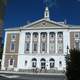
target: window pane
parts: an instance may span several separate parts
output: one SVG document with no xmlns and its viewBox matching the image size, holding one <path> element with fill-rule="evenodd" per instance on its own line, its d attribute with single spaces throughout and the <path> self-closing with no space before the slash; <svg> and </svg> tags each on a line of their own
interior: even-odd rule
<svg viewBox="0 0 80 80">
<path fill-rule="evenodd" d="M 25 61 L 25 67 L 27 65 L 27 61 Z"/>
<path fill-rule="evenodd" d="M 13 50 L 14 52 L 15 48 L 15 44 L 12 40 L 11 43 L 11 50 Z"/>
<path fill-rule="evenodd" d="M 36 62 L 32 62 L 32 67 L 36 67 Z"/>
<path fill-rule="evenodd" d="M 13 65 L 13 59 L 10 59 L 10 65 Z"/>
<path fill-rule="evenodd" d="M 37 44 L 34 44 L 34 51 L 37 51 Z"/>
<path fill-rule="evenodd" d="M 29 51 L 30 44 L 28 43 L 26 43 L 25 47 L 26 45 L 26 49 L 24 50 Z"/>
<path fill-rule="evenodd" d="M 15 39 L 16 37 L 16 35 L 15 34 L 11 34 L 11 40 Z"/>
<path fill-rule="evenodd" d="M 42 43 L 42 51 L 45 51 L 45 43 Z"/>
<path fill-rule="evenodd" d="M 62 62 L 60 60 L 59 62 L 59 66 L 61 67 L 62 66 Z"/>
</svg>

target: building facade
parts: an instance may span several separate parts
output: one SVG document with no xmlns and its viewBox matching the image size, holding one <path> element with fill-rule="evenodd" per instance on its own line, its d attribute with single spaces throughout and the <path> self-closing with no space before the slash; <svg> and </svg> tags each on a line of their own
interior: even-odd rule
<svg viewBox="0 0 80 80">
<path fill-rule="evenodd" d="M 2 70 L 13 70 L 17 71 L 22 70 L 29 70 L 36 69 L 36 68 L 40 70 L 65 70 L 66 65 L 65 60 L 65 55 L 69 52 L 67 48 L 68 45 L 69 49 L 76 48 L 80 49 L 80 27 L 76 26 L 70 26 L 63 23 L 65 22 L 56 22 L 52 20 L 50 20 L 49 11 L 47 6 L 44 12 L 44 18 L 29 24 L 21 27 L 15 28 L 6 29 L 5 31 L 5 35 L 4 48 L 2 60 Z"/>
</svg>

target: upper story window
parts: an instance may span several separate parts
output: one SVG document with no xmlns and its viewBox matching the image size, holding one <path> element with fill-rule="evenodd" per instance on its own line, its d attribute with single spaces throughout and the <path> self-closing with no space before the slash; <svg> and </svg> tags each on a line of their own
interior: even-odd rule
<svg viewBox="0 0 80 80">
<path fill-rule="evenodd" d="M 45 32 L 43 32 L 41 33 L 42 37 L 46 37 L 47 33 Z"/>
<path fill-rule="evenodd" d="M 30 38 L 30 33 L 28 31 L 26 34 L 26 38 Z"/>
<path fill-rule="evenodd" d="M 15 40 L 16 36 L 16 34 L 14 33 L 12 34 L 11 35 L 11 40 Z"/>
<path fill-rule="evenodd" d="M 15 42 L 13 41 L 11 41 L 10 46 L 10 51 L 15 51 Z"/>
<path fill-rule="evenodd" d="M 74 33 L 74 37 L 77 38 L 79 38 L 80 34 L 79 32 L 75 32 L 77 33 Z"/>
<path fill-rule="evenodd" d="M 37 43 L 34 43 L 34 49 L 32 50 L 37 51 Z"/>
<path fill-rule="evenodd" d="M 46 50 L 46 46 L 45 43 L 42 43 L 42 51 L 45 51 Z"/>
<path fill-rule="evenodd" d="M 30 43 L 25 43 L 25 51 L 29 51 L 30 45 Z"/>
<path fill-rule="evenodd" d="M 55 35 L 55 33 L 54 32 L 50 32 L 50 37 L 54 37 Z"/>
<path fill-rule="evenodd" d="M 58 32 L 58 38 L 62 38 L 63 37 L 63 33 L 62 32 Z"/>
<path fill-rule="evenodd" d="M 34 32 L 33 35 L 35 38 L 39 35 L 38 34 L 37 32 Z"/>
</svg>

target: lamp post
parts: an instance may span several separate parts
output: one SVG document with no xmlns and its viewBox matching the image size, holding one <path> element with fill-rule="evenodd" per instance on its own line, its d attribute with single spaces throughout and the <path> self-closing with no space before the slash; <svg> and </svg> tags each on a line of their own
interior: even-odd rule
<svg viewBox="0 0 80 80">
<path fill-rule="evenodd" d="M 65 56 L 66 64 L 66 69 L 67 71 L 67 66 L 69 58 L 69 53 L 68 55 L 69 48 L 67 44 L 66 50 L 67 48 L 67 52 Z M 67 80 L 67 77 L 65 72 L 65 80 Z"/>
<path fill-rule="evenodd" d="M 68 56 L 68 52 L 69 48 L 67 44 L 67 46 L 67 54 Z"/>
</svg>

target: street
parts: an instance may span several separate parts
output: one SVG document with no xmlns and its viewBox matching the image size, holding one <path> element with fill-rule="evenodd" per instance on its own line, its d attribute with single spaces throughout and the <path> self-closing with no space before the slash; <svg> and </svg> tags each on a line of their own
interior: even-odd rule
<svg viewBox="0 0 80 80">
<path fill-rule="evenodd" d="M 0 74 L 0 80 L 64 80 L 65 76 L 64 78 L 64 75 L 28 75 L 24 74 L 14 75 L 10 74 L 12 75 L 8 74 Z"/>
</svg>

